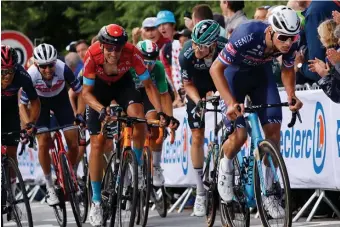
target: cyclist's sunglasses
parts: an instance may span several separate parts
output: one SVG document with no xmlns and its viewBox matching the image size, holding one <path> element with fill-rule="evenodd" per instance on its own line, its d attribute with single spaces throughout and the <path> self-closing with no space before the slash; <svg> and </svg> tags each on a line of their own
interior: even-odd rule
<svg viewBox="0 0 340 227">
<path fill-rule="evenodd" d="M 11 75 L 14 74 L 14 69 L 1 69 L 1 76 L 5 76 L 9 74 Z"/>
<path fill-rule="evenodd" d="M 288 35 L 278 34 L 277 39 L 282 42 L 285 42 L 290 39 L 293 43 L 297 42 L 299 38 L 299 35 L 298 34 L 293 36 Z"/>
<path fill-rule="evenodd" d="M 38 65 L 38 67 L 42 69 L 46 69 L 48 67 L 49 68 L 53 68 L 55 65 L 55 63 L 49 63 L 51 64 L 42 65 Z"/>
<path fill-rule="evenodd" d="M 115 45 L 103 44 L 103 47 L 109 52 L 120 52 L 123 48 L 123 46 L 119 45 Z"/>
<path fill-rule="evenodd" d="M 197 48 L 201 51 L 204 49 L 209 49 L 211 45 L 212 46 L 213 44 L 212 42 L 210 45 L 198 44 L 194 42 L 193 41 L 194 45 L 195 47 L 196 45 L 196 49 Z"/>
<path fill-rule="evenodd" d="M 153 66 L 156 62 L 156 60 L 146 60 L 145 58 L 144 62 L 146 66 Z"/>
</svg>

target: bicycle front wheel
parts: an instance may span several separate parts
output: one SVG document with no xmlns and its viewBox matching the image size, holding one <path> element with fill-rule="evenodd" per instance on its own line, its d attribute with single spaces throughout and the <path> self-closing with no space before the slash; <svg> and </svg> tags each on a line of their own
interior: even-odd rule
<svg viewBox="0 0 340 227">
<path fill-rule="evenodd" d="M 74 178 L 71 174 L 68 160 L 66 156 L 67 155 L 61 155 L 60 159 L 62 168 L 64 181 L 64 185 L 66 190 L 66 194 L 68 195 L 69 200 L 77 226 L 82 226 L 82 224 L 80 214 L 80 204 L 79 200 L 80 192 L 78 188 L 77 190 L 77 185 Z"/>
<path fill-rule="evenodd" d="M 261 164 L 259 167 L 255 162 L 254 176 L 255 198 L 256 196 L 257 206 L 263 226 L 267 227 L 271 226 L 280 227 L 292 227 L 292 213 L 291 204 L 290 185 L 287 170 L 283 159 L 276 145 L 269 140 L 264 140 L 258 145 L 258 150 L 255 154 L 255 160 L 260 160 Z"/>
<path fill-rule="evenodd" d="M 7 210 L 7 220 L 12 220 L 16 222 L 17 226 L 22 227 L 26 226 L 33 227 L 32 215 L 28 197 L 23 179 L 19 169 L 16 162 L 11 158 L 7 157 L 4 162 L 4 167 L 1 171 L 5 171 L 6 179 L 5 185 L 1 185 L 7 189 L 4 189 L 4 193 L 7 193 L 7 206 L 6 204 Z M 15 177 L 15 181 L 17 182 L 16 186 L 16 190 L 17 194 L 13 194 L 12 192 L 10 172 L 9 170 L 12 170 Z M 3 207 L 2 210 L 3 212 Z"/>
<path fill-rule="evenodd" d="M 132 150 L 125 150 L 122 154 L 120 170 L 120 180 L 118 188 L 117 198 L 117 202 L 118 208 L 117 210 L 118 220 L 115 221 L 119 223 L 112 221 L 111 222 L 111 226 L 115 223 L 115 225 L 120 227 L 125 226 L 133 227 L 134 225 L 137 207 L 138 183 L 137 160 L 135 155 Z M 111 216 L 111 219 L 116 217 Z"/>
</svg>

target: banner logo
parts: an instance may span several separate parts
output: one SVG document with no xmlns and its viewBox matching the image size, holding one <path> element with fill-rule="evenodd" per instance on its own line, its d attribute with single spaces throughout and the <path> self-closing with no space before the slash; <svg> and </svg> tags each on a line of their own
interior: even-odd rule
<svg viewBox="0 0 340 227">
<path fill-rule="evenodd" d="M 188 122 L 187 118 L 184 118 L 184 122 L 183 123 L 181 140 L 182 145 L 181 154 L 181 162 L 182 168 L 184 175 L 186 175 L 188 171 L 188 158 L 189 146 L 188 141 L 189 143 L 188 134 Z"/>
<path fill-rule="evenodd" d="M 321 172 L 324 166 L 324 163 L 326 155 L 326 127 L 324 111 L 322 106 L 320 102 L 316 102 L 316 107 L 314 120 L 313 141 L 313 164 L 315 172 L 318 174 Z"/>
</svg>

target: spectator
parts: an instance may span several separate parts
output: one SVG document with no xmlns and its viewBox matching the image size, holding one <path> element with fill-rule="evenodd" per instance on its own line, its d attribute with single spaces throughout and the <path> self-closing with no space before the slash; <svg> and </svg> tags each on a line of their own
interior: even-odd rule
<svg viewBox="0 0 340 227">
<path fill-rule="evenodd" d="M 75 48 L 77 53 L 82 61 L 83 61 L 87 50 L 89 47 L 86 41 L 82 39 L 76 42 L 78 43 L 75 44 Z"/>
<path fill-rule="evenodd" d="M 192 11 L 192 16 L 193 26 L 195 26 L 200 21 L 208 19 L 215 20 L 214 17 L 213 13 L 209 5 L 205 4 L 199 4 L 194 7 Z M 224 28 L 222 26 L 220 29 L 220 36 L 225 37 L 226 37 L 226 32 Z"/>
<path fill-rule="evenodd" d="M 336 1 L 298 1 L 301 8 L 308 7 L 302 14 L 305 16 L 305 27 L 304 31 L 305 35 L 305 40 L 303 41 L 306 45 L 307 48 L 305 54 L 303 55 L 298 51 L 296 57 L 296 62 L 302 64 L 300 71 L 303 75 L 305 77 L 315 82 L 319 80 L 320 76 L 316 73 L 309 70 L 308 64 L 308 60 L 321 59 L 325 59 L 325 50 L 322 45 L 318 37 L 317 29 L 319 24 L 327 18 L 331 18 L 332 12 L 333 10 L 340 11 L 340 4 Z"/>
<path fill-rule="evenodd" d="M 95 35 L 91 40 L 91 45 L 97 41 L 98 41 L 98 35 Z"/>
<path fill-rule="evenodd" d="M 34 63 L 34 57 L 33 56 L 31 57 L 27 60 L 26 67 L 27 70 L 31 65 L 35 64 Z"/>
<path fill-rule="evenodd" d="M 191 13 L 189 12 L 185 12 L 184 17 L 184 21 L 185 25 L 188 30 L 192 31 L 193 27 L 194 27 L 193 22 L 191 17 Z"/>
<path fill-rule="evenodd" d="M 244 12 L 243 11 L 244 5 L 244 1 L 232 1 L 220 0 L 220 7 L 225 18 L 225 28 L 227 33 L 227 37 L 229 38 L 234 29 L 239 25 L 247 21 L 248 20 Z"/>
<path fill-rule="evenodd" d="M 323 90 L 328 97 L 333 101 L 340 104 L 340 54 L 337 50 L 339 46 L 338 43 L 340 36 L 337 32 L 337 29 L 339 29 L 339 24 L 337 28 L 334 20 L 327 20 L 320 24 L 317 30 L 320 37 L 320 40 L 323 46 L 327 48 L 326 55 L 326 63 L 316 57 L 315 60 L 309 60 L 310 64 L 309 67 L 310 71 L 317 73 L 321 78 L 317 83 Z"/>
<path fill-rule="evenodd" d="M 258 7 L 255 12 L 254 17 L 255 20 L 259 20 L 263 21 L 266 20 L 266 16 L 268 12 L 268 9 L 272 7 L 270 6 L 260 6 L 262 7 Z"/>
<path fill-rule="evenodd" d="M 67 51 L 70 52 L 76 52 L 75 43 L 76 45 L 77 41 L 72 41 L 66 48 Z"/>
<path fill-rule="evenodd" d="M 187 29 L 183 29 L 183 30 L 178 32 L 174 35 L 174 39 L 176 40 L 180 40 L 179 41 L 181 45 L 182 48 L 184 44 L 184 43 L 191 38 L 191 31 Z"/>
<path fill-rule="evenodd" d="M 83 65 L 81 60 L 78 54 L 74 52 L 69 52 L 65 57 L 65 63 L 72 71 L 75 75 L 78 75 L 79 71 L 81 70 Z"/>
<path fill-rule="evenodd" d="M 174 92 L 175 99 L 173 105 L 175 107 L 179 107 L 184 105 L 180 95 L 177 93 L 181 93 L 181 90 L 183 90 L 183 86 L 181 81 L 180 68 L 178 57 L 182 47 L 179 41 L 174 39 L 176 21 L 173 13 L 169 11 L 166 10 L 158 12 L 157 17 L 156 25 L 159 31 L 163 37 L 171 40 L 171 42 L 166 43 L 163 47 L 160 52 L 160 58 L 165 68 L 168 78 L 168 80 L 172 87 Z"/>
</svg>

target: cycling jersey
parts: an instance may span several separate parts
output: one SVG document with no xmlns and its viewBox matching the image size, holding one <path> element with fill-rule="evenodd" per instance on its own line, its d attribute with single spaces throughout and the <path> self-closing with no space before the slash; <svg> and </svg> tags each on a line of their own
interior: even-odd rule
<svg viewBox="0 0 340 227">
<path fill-rule="evenodd" d="M 52 97 L 56 96 L 64 90 L 65 86 L 65 80 L 70 85 L 74 92 L 81 93 L 82 87 L 79 81 L 75 76 L 72 71 L 65 63 L 60 60 L 56 60 L 55 71 L 52 81 L 50 82 L 43 80 L 42 76 L 37 66 L 33 65 L 27 70 L 30 75 L 32 81 L 37 93 L 41 97 Z M 29 100 L 28 100 L 26 92 L 22 92 L 20 100 L 22 104 L 27 104 Z"/>
<path fill-rule="evenodd" d="M 226 65 L 239 65 L 243 67 L 249 67 L 263 65 L 268 62 L 272 62 L 274 57 L 275 58 L 282 55 L 282 61 L 283 65 L 289 68 L 294 66 L 295 55 L 295 51 L 298 50 L 298 43 L 294 43 L 288 53 L 284 54 L 277 52 L 266 56 L 265 51 L 266 47 L 265 38 L 265 31 L 269 24 L 263 22 L 257 21 L 252 21 L 240 25 L 234 30 L 230 38 L 228 43 L 218 57 L 221 62 Z"/>
<path fill-rule="evenodd" d="M 130 69 L 130 68 L 134 68 L 137 74 L 141 80 L 145 80 L 149 78 L 149 73 L 144 64 L 143 56 L 137 48 L 130 43 L 126 43 L 121 53 L 118 63 L 118 74 L 114 75 L 107 75 L 104 71 L 103 65 L 105 61 L 103 51 L 100 46 L 100 42 L 98 41 L 91 45 L 85 55 L 84 60 L 84 70 L 83 74 L 84 78 L 84 84 L 90 86 L 94 86 L 95 78 L 97 77 L 107 83 L 112 83 L 116 82 L 124 76 Z"/>
<path fill-rule="evenodd" d="M 181 69 L 182 79 L 184 81 L 189 81 L 193 82 L 201 98 L 205 97 L 207 92 L 212 91 L 216 91 L 216 89 L 209 72 L 209 70 L 213 62 L 218 56 L 219 52 L 223 49 L 228 40 L 223 37 L 219 37 L 217 41 L 217 47 L 211 61 L 207 62 L 203 59 L 198 59 L 195 57 L 194 50 L 192 47 L 192 41 L 190 40 L 185 43 L 181 52 L 179 56 L 179 60 Z M 193 100 L 192 101 L 188 95 L 187 98 L 188 101 L 186 107 L 188 118 L 189 126 L 191 129 L 196 128 L 205 128 L 204 118 L 200 125 L 200 118 L 193 118 L 193 114 L 192 112 L 196 105 Z"/>
<path fill-rule="evenodd" d="M 168 84 L 166 79 L 165 70 L 163 65 L 160 61 L 156 61 L 156 62 L 151 72 L 150 73 L 150 77 L 154 84 L 157 88 L 161 95 L 167 92 L 168 92 Z M 136 87 L 136 89 L 144 88 L 144 84 L 143 83 L 139 78 L 134 69 L 133 68 L 129 70 L 131 70 L 131 74 L 133 75 L 133 79 L 135 83 Z"/>
</svg>

